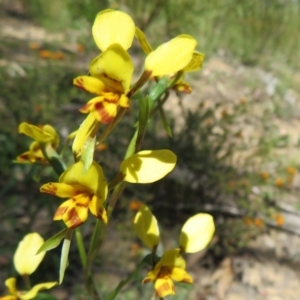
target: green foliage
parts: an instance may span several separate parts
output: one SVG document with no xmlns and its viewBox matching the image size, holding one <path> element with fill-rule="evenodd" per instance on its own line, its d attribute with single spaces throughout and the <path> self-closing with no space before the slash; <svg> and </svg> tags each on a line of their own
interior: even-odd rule
<svg viewBox="0 0 300 300">
<path fill-rule="evenodd" d="M 46 241 L 44 243 L 40 248 L 37 253 L 38 254 L 41 252 L 45 251 L 49 251 L 59 246 L 60 242 L 64 239 L 67 233 L 67 229 L 65 228 L 50 238 Z"/>
</svg>

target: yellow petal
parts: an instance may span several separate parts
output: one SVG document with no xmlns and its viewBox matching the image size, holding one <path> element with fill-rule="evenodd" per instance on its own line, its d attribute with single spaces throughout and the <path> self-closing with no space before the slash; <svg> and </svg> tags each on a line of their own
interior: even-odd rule
<svg viewBox="0 0 300 300">
<path fill-rule="evenodd" d="M 20 299 L 16 296 L 9 295 L 1 297 L 0 296 L 0 300 L 18 300 Z"/>
<path fill-rule="evenodd" d="M 47 125 L 44 125 L 42 129 L 43 129 L 44 133 L 49 133 L 47 134 L 54 136 L 53 141 L 51 141 L 51 143 L 52 147 L 56 149 L 57 148 L 59 144 L 59 140 L 60 140 L 58 135 L 55 129 L 55 128 L 50 125 L 46 124 Z"/>
<path fill-rule="evenodd" d="M 155 218 L 150 210 L 147 206 L 143 205 L 142 206 L 139 211 L 136 215 L 134 221 L 134 227 L 135 231 L 138 236 L 146 246 L 152 249 L 156 247 L 158 245 L 159 241 L 159 230 L 156 218 Z"/>
<path fill-rule="evenodd" d="M 85 113 L 93 112 L 93 111 L 97 110 L 100 105 L 104 100 L 104 96 L 98 96 L 88 101 L 84 106 L 79 109 L 80 112 Z M 95 119 L 97 119 L 96 116 Z M 115 95 L 114 93 L 113 95 Z"/>
<path fill-rule="evenodd" d="M 17 157 L 17 161 L 22 162 L 29 162 L 33 163 L 37 162 L 45 164 L 48 164 L 48 161 L 45 159 L 40 147 L 40 144 L 37 142 L 32 142 L 30 146 L 30 150 L 25 152 L 21 154 Z"/>
<path fill-rule="evenodd" d="M 129 15 L 123 12 L 108 9 L 98 13 L 96 18 L 94 24 L 92 28 L 92 32 L 95 42 L 99 48 L 102 52 L 106 50 L 110 45 L 116 43 L 122 46 L 126 50 L 131 47 L 135 32 L 135 25 L 133 21 Z"/>
<path fill-rule="evenodd" d="M 100 79 L 105 85 L 108 90 L 112 92 L 122 93 L 126 94 L 129 90 L 130 85 L 134 68 L 132 61 L 128 53 L 118 44 L 112 44 L 101 54 L 92 61 L 90 65 L 90 71 L 91 75 Z"/>
<path fill-rule="evenodd" d="M 93 162 L 89 169 L 83 173 L 83 163 L 84 162 L 80 161 L 70 166 L 60 177 L 59 180 L 61 183 L 65 183 L 84 190 L 92 194 L 94 194 L 103 202 L 105 201 L 108 189 L 106 180 L 103 173 L 101 166 L 95 162 Z"/>
<path fill-rule="evenodd" d="M 96 97 L 90 100 L 85 106 L 80 109 L 81 112 L 91 112 L 93 115 L 99 122 L 104 124 L 108 124 L 113 121 L 117 114 L 117 110 L 119 101 L 120 99 L 119 95 L 112 93 L 103 93 L 103 95 L 99 97 Z"/>
<path fill-rule="evenodd" d="M 215 229 L 213 218 L 210 214 L 200 213 L 190 218 L 189 218 L 183 226 L 180 236 L 180 246 L 183 251 L 187 253 L 194 253 L 202 250 L 208 245 L 212 238 L 214 233 Z"/>
<path fill-rule="evenodd" d="M 125 160 L 121 163 L 120 170 L 124 176 L 124 181 L 132 183 L 151 183 L 156 181 L 162 178 L 166 175 L 173 170 L 176 164 L 177 157 L 172 151 L 168 150 L 144 150 L 146 151 L 141 151 L 131 156 Z"/>
<path fill-rule="evenodd" d="M 73 84 L 79 88 L 85 91 L 99 95 L 105 91 L 105 86 L 103 82 L 97 78 L 89 76 L 78 76 L 80 77 L 76 77 L 73 81 Z"/>
<path fill-rule="evenodd" d="M 98 129 L 98 125 L 99 123 L 92 113 L 87 116 L 87 117 L 80 126 L 78 130 L 75 138 L 73 142 L 72 148 L 73 152 L 76 157 L 80 156 L 84 145 L 86 141 L 89 136 L 93 137 L 96 133 Z"/>
<path fill-rule="evenodd" d="M 27 234 L 19 244 L 14 256 L 14 265 L 17 271 L 21 275 L 29 275 L 33 273 L 41 262 L 45 256 L 45 252 L 41 252 L 40 254 L 36 255 L 37 252 L 44 242 L 44 239 L 37 233 L 31 233 Z"/>
<path fill-rule="evenodd" d="M 155 281 L 157 277 L 159 272 L 160 272 L 160 269 L 155 269 L 153 270 L 149 272 L 148 272 L 147 276 L 143 279 L 142 283 L 145 284 L 151 281 Z"/>
<path fill-rule="evenodd" d="M 44 143 L 53 141 L 58 138 L 57 134 L 55 130 L 52 126 L 48 125 L 45 125 L 45 126 L 41 128 L 37 126 L 28 124 L 29 123 L 24 122 L 19 125 L 19 133 L 22 133 L 36 140 L 36 141 Z"/>
<path fill-rule="evenodd" d="M 108 219 L 107 217 L 107 213 L 103 205 L 103 199 L 96 198 L 95 194 L 89 204 L 89 208 L 92 214 L 102 221 L 103 223 L 107 224 Z"/>
<path fill-rule="evenodd" d="M 79 226 L 85 222 L 87 220 L 88 216 L 88 210 L 89 200 L 88 196 L 84 197 L 78 196 L 66 201 L 58 207 L 58 208 L 55 213 L 53 220 L 63 220 L 67 227 L 73 229 Z"/>
<path fill-rule="evenodd" d="M 58 284 L 56 283 L 58 282 L 46 282 L 48 283 L 43 283 L 35 285 L 31 290 L 26 293 L 21 295 L 20 298 L 20 300 L 29 300 L 35 298 L 39 291 L 45 289 L 49 289 Z"/>
<path fill-rule="evenodd" d="M 129 106 L 130 106 L 128 97 L 126 95 L 122 94 L 120 97 L 119 101 L 119 105 L 124 108 L 129 108 Z"/>
<path fill-rule="evenodd" d="M 151 46 L 148 41 L 144 33 L 137 27 L 136 28 L 135 35 L 139 42 L 141 47 L 142 47 L 143 51 L 147 54 L 151 53 L 153 51 Z"/>
<path fill-rule="evenodd" d="M 194 52 L 191 60 L 188 64 L 184 69 L 184 72 L 189 72 L 198 70 L 202 68 L 202 64 L 204 60 L 205 56 L 205 55 L 199 52 L 195 51 Z"/>
<path fill-rule="evenodd" d="M 5 284 L 9 291 L 12 296 L 15 297 L 17 296 L 16 282 L 16 278 L 10 277 L 12 278 L 9 278 L 5 280 Z M 9 297 L 8 295 L 7 297 Z"/>
<path fill-rule="evenodd" d="M 147 57 L 145 61 L 145 70 L 151 72 L 152 72 L 151 76 L 161 76 L 166 75 L 173 74 L 183 69 L 188 65 L 192 58 L 194 50 L 197 44 L 196 40 L 192 37 L 187 35 L 180 35 L 175 38 L 171 40 L 167 43 L 161 45 L 154 51 L 150 53 Z"/>
<path fill-rule="evenodd" d="M 176 267 L 173 267 L 170 275 L 172 279 L 178 282 L 191 283 L 189 284 L 193 283 L 193 279 L 192 278 L 184 269 Z"/>
<path fill-rule="evenodd" d="M 173 281 L 168 277 L 164 278 L 158 278 L 155 282 L 154 287 L 158 297 L 163 298 L 169 295 L 175 295 L 175 291 Z"/>
<path fill-rule="evenodd" d="M 178 248 L 174 248 L 176 249 L 171 249 L 165 252 L 155 267 L 155 269 L 158 268 L 165 267 L 163 266 L 177 267 L 183 269 L 185 269 L 186 264 L 184 259 L 183 258 L 180 253 L 180 249 Z"/>
<path fill-rule="evenodd" d="M 77 194 L 78 194 L 80 190 L 74 186 L 63 183 L 55 183 L 52 182 L 45 184 L 40 187 L 40 192 L 45 193 L 56 196 L 62 198 L 71 198 Z"/>
</svg>

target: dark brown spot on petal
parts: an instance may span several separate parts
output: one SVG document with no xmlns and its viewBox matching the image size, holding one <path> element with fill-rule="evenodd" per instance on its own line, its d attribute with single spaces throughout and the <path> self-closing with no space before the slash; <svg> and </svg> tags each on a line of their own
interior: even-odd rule
<svg viewBox="0 0 300 300">
<path fill-rule="evenodd" d="M 75 208 L 73 208 L 68 211 L 68 215 L 67 222 L 69 223 L 68 227 L 72 229 L 76 228 L 77 227 L 83 223 L 84 222 L 80 219 L 78 214 Z"/>
<path fill-rule="evenodd" d="M 84 91 L 89 92 L 84 88 L 83 81 L 84 81 L 83 78 L 77 78 L 75 79 L 73 84 L 77 87 Z"/>
<path fill-rule="evenodd" d="M 107 224 L 107 220 L 108 222 L 107 217 L 106 211 L 103 207 L 102 209 L 99 209 L 97 213 L 97 216 L 95 216 L 105 224 Z"/>
<path fill-rule="evenodd" d="M 105 73 L 102 73 L 102 76 L 105 78 L 110 79 L 108 80 L 112 81 L 117 85 L 121 85 L 122 87 L 122 81 L 119 81 L 113 78 L 109 77 L 110 76 Z"/>
<path fill-rule="evenodd" d="M 81 208 L 82 207 L 87 208 L 89 203 L 87 202 L 88 203 L 83 203 L 77 202 L 76 201 L 73 197 L 72 200 L 76 202 L 76 203 L 75 202 L 76 207 L 80 207 Z"/>
<path fill-rule="evenodd" d="M 145 278 L 142 282 L 143 284 L 150 283 L 148 282 L 153 281 L 149 278 Z"/>
<path fill-rule="evenodd" d="M 68 206 L 62 206 L 64 207 L 59 207 L 56 211 L 53 219 L 61 219 L 64 214 L 65 214 L 68 209 Z"/>
<path fill-rule="evenodd" d="M 87 104 L 83 106 L 83 107 L 79 109 L 80 112 L 85 113 L 89 112 L 90 111 L 90 107 L 92 104 L 91 103 L 87 103 Z"/>
<path fill-rule="evenodd" d="M 33 158 L 29 155 L 24 153 L 24 154 L 19 155 L 17 158 L 18 161 L 31 161 L 32 159 L 30 158 Z"/>
<path fill-rule="evenodd" d="M 104 101 L 108 103 L 116 103 L 117 104 L 119 100 L 120 96 L 119 98 L 119 95 L 115 94 L 114 97 L 108 98 L 104 98 Z"/>
<path fill-rule="evenodd" d="M 97 102 L 94 107 L 95 107 L 95 109 L 99 115 L 99 122 L 103 123 L 104 124 L 108 124 L 113 121 L 114 117 L 110 116 L 105 109 L 102 102 Z"/>
<path fill-rule="evenodd" d="M 169 282 L 167 281 L 163 281 L 165 282 L 156 289 L 156 293 L 160 296 L 165 294 L 166 291 L 168 291 L 172 290 L 174 293 L 174 286 L 170 286 Z"/>
<path fill-rule="evenodd" d="M 44 193 L 46 193 L 52 195 L 56 195 L 57 187 L 50 182 L 51 183 L 46 184 L 46 188 L 45 185 L 40 188 L 40 191 Z"/>
</svg>

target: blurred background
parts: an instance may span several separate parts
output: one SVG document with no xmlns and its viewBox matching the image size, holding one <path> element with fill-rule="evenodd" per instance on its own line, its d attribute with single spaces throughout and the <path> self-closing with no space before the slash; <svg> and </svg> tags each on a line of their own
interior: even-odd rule
<svg viewBox="0 0 300 300">
<path fill-rule="evenodd" d="M 108 235 L 95 266 L 96 280 L 104 296 L 128 274 L 147 252 L 133 232 L 131 221 L 141 203 L 145 203 L 152 208 L 161 226 L 165 248 L 174 247 L 182 225 L 189 216 L 198 212 L 210 212 L 215 218 L 217 231 L 209 248 L 201 253 L 187 256 L 187 267 L 194 278 L 194 286 L 176 285 L 176 299 L 239 300 L 247 299 L 256 300 L 298 300 L 300 293 L 300 206 L 299 195 L 300 73 L 300 0 L 155 0 L 151 1 L 133 0 L 114 1 L 94 0 L 0 0 L 0 142 L 0 162 L 1 168 L 0 189 L 0 236 L 0 295 L 5 294 L 4 279 L 15 274 L 11 259 L 20 239 L 29 231 L 38 231 L 46 240 L 64 227 L 61 222 L 52 222 L 52 217 L 61 200 L 40 194 L 39 188 L 42 183 L 57 180 L 50 168 L 12 163 L 16 157 L 27 150 L 31 142 L 30 138 L 18 134 L 18 124 L 24 121 L 35 124 L 51 124 L 59 131 L 63 145 L 68 134 L 80 125 L 85 116 L 77 111 L 91 96 L 71 86 L 73 78 L 87 73 L 89 63 L 99 52 L 90 33 L 96 13 L 107 8 L 120 9 L 130 14 L 138 27 L 144 31 L 153 48 L 181 33 L 193 35 L 198 41 L 198 50 L 206 55 L 201 72 L 192 73 L 186 78 L 193 88 L 191 95 L 171 95 L 166 105 L 166 111 L 173 133 L 172 139 L 167 135 L 158 117 L 150 123 L 143 149 L 171 148 L 178 156 L 178 164 L 174 172 L 161 181 L 151 185 L 130 185 L 118 203 Z M 97 158 L 103 166 L 107 178 L 112 179 L 117 170 L 133 132 L 137 114 L 134 103 L 119 127 L 98 150 Z M 87 299 L 82 282 L 81 268 L 75 242 L 64 284 L 52 291 L 58 299 Z M 57 278 L 60 248 L 49 253 L 33 277 L 33 282 L 52 281 Z M 152 286 L 141 286 L 145 271 L 125 288 L 118 299 L 151 299 Z M 145 56 L 136 42 L 130 50 L 138 77 Z M 85 239 L 90 237 L 93 221 L 92 217 L 82 229 Z"/>
</svg>

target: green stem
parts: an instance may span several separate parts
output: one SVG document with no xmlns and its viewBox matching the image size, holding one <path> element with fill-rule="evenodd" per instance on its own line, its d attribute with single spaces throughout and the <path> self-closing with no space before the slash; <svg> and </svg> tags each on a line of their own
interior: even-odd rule
<svg viewBox="0 0 300 300">
<path fill-rule="evenodd" d="M 167 91 L 166 91 L 162 100 L 158 101 L 158 104 L 150 113 L 149 119 L 151 119 L 157 111 L 159 111 L 167 100 L 169 96 L 169 92 Z"/>
<path fill-rule="evenodd" d="M 169 84 L 168 87 L 169 89 L 173 87 L 181 77 L 183 75 L 184 71 L 180 71 L 176 73 L 176 75 Z"/>
<path fill-rule="evenodd" d="M 109 191 L 116 187 L 119 183 L 123 181 L 124 175 L 120 172 L 111 180 L 113 181 L 110 181 L 108 185 L 108 189 Z"/>
<path fill-rule="evenodd" d="M 59 177 L 64 171 L 65 171 L 66 167 L 64 163 L 61 158 L 55 150 L 51 147 L 47 149 L 47 144 L 43 143 L 40 143 L 41 150 L 43 154 L 44 158 L 45 157 L 52 167 Z"/>
<path fill-rule="evenodd" d="M 66 140 L 60 153 L 60 156 L 63 157 L 66 150 L 69 144 L 70 140 L 68 137 L 67 140 Z"/>
<path fill-rule="evenodd" d="M 86 259 L 87 259 L 86 255 L 86 251 L 85 249 L 83 240 L 82 235 L 79 228 L 77 227 L 75 230 L 76 241 L 77 243 L 78 248 L 81 261 L 83 268 L 87 267 L 86 266 Z"/>
<path fill-rule="evenodd" d="M 107 207 L 107 215 L 109 221 L 111 216 L 111 215 L 118 199 L 122 194 L 125 188 L 126 188 L 126 184 L 125 182 L 121 182 L 115 187 L 113 192 L 109 200 Z"/>
<path fill-rule="evenodd" d="M 84 271 L 84 275 L 86 288 L 91 296 L 93 296 L 93 300 L 100 300 L 100 297 L 97 291 L 91 272 L 91 267 L 100 247 L 106 233 L 107 228 L 107 224 L 103 224 L 99 219 L 97 219 L 90 245 L 89 251 L 87 256 L 85 269 Z"/>
<path fill-rule="evenodd" d="M 156 296 L 156 292 L 155 291 L 150 300 L 155 300 Z"/>
<path fill-rule="evenodd" d="M 98 252 L 99 248 L 98 246 L 100 242 L 99 241 L 100 238 L 103 234 L 104 229 L 105 229 L 102 222 L 98 219 L 97 218 L 96 222 L 91 240 L 89 249 L 86 262 L 85 273 L 85 278 L 87 279 L 89 271 L 90 271 L 92 263 L 96 256 Z"/>
<path fill-rule="evenodd" d="M 133 96 L 145 83 L 149 80 L 151 76 L 151 72 L 145 70 L 141 76 L 138 80 L 133 86 L 129 92 L 128 92 L 126 96 L 129 98 Z"/>
<path fill-rule="evenodd" d="M 123 108 L 119 108 L 121 109 L 119 110 L 116 117 L 104 131 L 99 138 L 97 142 L 100 143 L 104 141 L 107 137 L 113 130 L 119 122 L 124 115 L 126 111 L 127 110 Z"/>
<path fill-rule="evenodd" d="M 25 283 L 26 289 L 29 290 L 31 289 L 31 285 L 29 277 L 30 276 L 26 274 L 22 276 L 23 279 Z"/>
<path fill-rule="evenodd" d="M 156 259 L 156 254 L 157 246 L 156 246 L 152 249 L 151 254 L 151 259 L 152 269 L 154 269 L 156 264 L 155 257 Z"/>
<path fill-rule="evenodd" d="M 86 286 L 88 290 L 91 294 L 95 296 L 93 292 L 93 287 L 96 292 L 94 283 L 92 282 L 92 278 L 90 272 L 92 264 L 99 250 L 107 231 L 108 224 L 103 224 L 101 221 L 97 220 L 94 230 L 90 245 L 89 251 L 87 257 L 85 269 L 85 280 Z M 118 174 L 110 185 L 110 189 L 116 184 L 110 198 L 107 202 L 107 217 L 109 222 L 111 216 L 118 199 L 122 194 L 126 186 L 125 182 L 119 182 Z M 126 153 L 126 157 L 128 157 L 139 151 L 142 145 L 146 129 L 147 119 L 143 126 L 139 126 L 134 135 L 134 138 L 136 135 L 135 147 L 129 147 L 132 145 L 129 145 Z M 111 132 L 118 123 L 125 113 L 125 109 L 122 108 L 113 122 L 103 133 L 98 140 L 99 143 L 103 141 Z M 144 72 L 138 81 L 133 87 L 127 95 L 127 97 L 132 97 L 138 89 L 148 81 L 151 75 L 149 72 Z M 136 270 L 123 282 L 121 282 L 114 292 L 110 295 L 108 299 L 114 299 L 123 286 L 136 274 Z M 158 105 L 158 107 L 163 105 L 166 100 L 168 96 L 168 93 L 165 93 L 166 95 Z M 152 111 L 151 118 L 158 109 L 157 107 Z M 154 263 L 154 259 L 156 248 L 153 251 L 153 265 Z M 97 294 L 95 299 L 100 299 Z"/>
<path fill-rule="evenodd" d="M 145 263 L 146 262 L 142 261 L 136 266 L 136 268 L 133 272 L 128 275 L 126 279 L 122 280 L 114 290 L 113 292 L 109 294 L 108 298 L 105 300 L 111 300 L 115 299 L 115 298 L 124 286 L 134 279 L 136 276 L 141 270 L 144 267 Z"/>
</svg>

